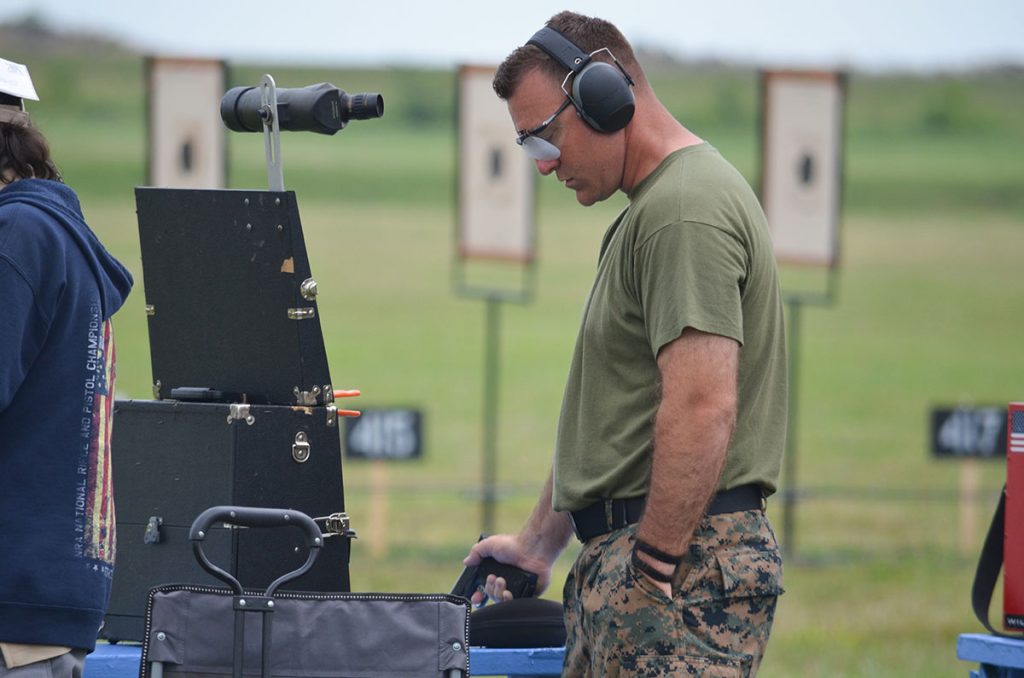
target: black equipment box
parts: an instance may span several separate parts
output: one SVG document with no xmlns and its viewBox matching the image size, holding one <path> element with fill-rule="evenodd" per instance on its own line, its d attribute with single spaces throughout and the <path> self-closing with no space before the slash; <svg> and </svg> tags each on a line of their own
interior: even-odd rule
<svg viewBox="0 0 1024 678">
<path fill-rule="evenodd" d="M 187 532 L 195 517 L 208 507 L 222 504 L 296 509 L 317 519 L 344 512 L 338 424 L 329 422 L 326 408 L 149 401 L 119 401 L 115 404 L 112 452 L 115 483 L 118 551 L 111 597 L 102 636 L 114 640 L 142 640 L 146 595 L 153 585 L 185 582 L 219 584 L 196 564 Z M 301 532 L 290 530 L 218 530 L 205 545 L 215 562 L 230 564 L 229 572 L 253 587 L 266 588 L 282 569 L 297 569 L 306 559 Z M 329 536 L 313 569 L 287 586 L 293 590 L 349 592 L 349 539 L 343 536 Z"/>
<path fill-rule="evenodd" d="M 325 530 L 342 534 L 328 537 L 314 568 L 288 586 L 294 590 L 349 592 L 349 536 L 342 481 L 340 431 L 315 298 L 317 290 L 311 275 L 294 192 L 138 188 L 136 196 L 153 374 L 154 401 L 117 401 L 114 406 L 112 452 L 118 548 L 110 603 L 101 636 L 111 640 L 142 640 L 146 598 L 150 587 L 175 582 L 217 582 L 197 566 L 187 534 L 192 521 L 205 509 L 218 505 L 295 509 L 315 518 L 333 517 Z M 230 572 L 248 585 L 264 588 L 283 570 L 300 566 L 307 555 L 295 530 L 249 530 L 218 527 L 204 545 L 216 563 L 230 563 Z"/>
</svg>

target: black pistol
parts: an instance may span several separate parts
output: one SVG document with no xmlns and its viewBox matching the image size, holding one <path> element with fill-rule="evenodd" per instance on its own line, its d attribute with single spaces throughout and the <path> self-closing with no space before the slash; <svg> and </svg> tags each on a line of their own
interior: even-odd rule
<svg viewBox="0 0 1024 678">
<path fill-rule="evenodd" d="M 490 557 L 486 557 L 478 565 L 466 567 L 456 583 L 451 593 L 469 599 L 480 588 L 486 583 L 487 576 L 491 574 L 504 579 L 506 583 L 506 589 L 511 592 L 515 599 L 533 597 L 537 588 L 537 575 L 514 566 L 503 564 Z"/>
</svg>

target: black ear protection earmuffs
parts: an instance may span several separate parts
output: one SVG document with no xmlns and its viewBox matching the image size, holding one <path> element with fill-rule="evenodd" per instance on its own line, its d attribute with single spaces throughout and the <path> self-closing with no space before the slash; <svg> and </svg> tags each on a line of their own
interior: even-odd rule
<svg viewBox="0 0 1024 678">
<path fill-rule="evenodd" d="M 592 128 L 602 133 L 612 133 L 624 128 L 632 119 L 635 108 L 635 99 L 631 87 L 635 83 L 607 47 L 588 54 L 559 32 L 549 27 L 543 27 L 526 43 L 537 46 L 569 71 L 561 86 L 584 121 Z M 615 65 L 592 59 L 600 51 L 607 51 Z M 570 76 L 572 80 L 571 92 L 565 89 Z"/>
</svg>

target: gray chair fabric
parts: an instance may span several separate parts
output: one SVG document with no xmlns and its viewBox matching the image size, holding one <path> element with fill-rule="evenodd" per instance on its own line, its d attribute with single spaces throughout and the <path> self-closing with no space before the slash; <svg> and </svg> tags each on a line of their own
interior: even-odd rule
<svg viewBox="0 0 1024 678">
<path fill-rule="evenodd" d="M 468 600 L 450 595 L 280 592 L 273 596 L 269 676 L 276 678 L 429 678 L 468 675 Z M 232 674 L 236 611 L 233 593 L 226 589 L 171 584 L 150 591 L 140 678 L 221 678 Z M 255 612 L 245 612 L 243 672 L 247 676 L 261 676 L 263 614 Z"/>
</svg>

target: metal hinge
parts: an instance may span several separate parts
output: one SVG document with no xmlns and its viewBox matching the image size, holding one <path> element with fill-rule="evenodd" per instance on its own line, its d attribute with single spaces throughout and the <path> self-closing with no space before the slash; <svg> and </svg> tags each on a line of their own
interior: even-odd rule
<svg viewBox="0 0 1024 678">
<path fill-rule="evenodd" d="M 230 411 L 227 417 L 227 423 L 231 424 L 235 421 L 244 421 L 250 426 L 254 424 L 255 418 L 250 412 L 250 404 L 234 403 L 230 405 Z"/>
<path fill-rule="evenodd" d="M 295 404 L 307 408 L 314 408 L 319 400 L 319 395 L 325 391 L 318 386 L 313 386 L 312 391 L 300 391 L 298 386 L 293 386 L 292 391 L 295 395 Z M 325 390 L 330 391 L 331 387 L 326 385 Z"/>
<path fill-rule="evenodd" d="M 288 318 L 292 320 L 303 320 L 315 318 L 315 307 L 306 307 L 304 308 L 289 308 L 287 311 Z"/>
</svg>

